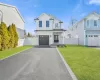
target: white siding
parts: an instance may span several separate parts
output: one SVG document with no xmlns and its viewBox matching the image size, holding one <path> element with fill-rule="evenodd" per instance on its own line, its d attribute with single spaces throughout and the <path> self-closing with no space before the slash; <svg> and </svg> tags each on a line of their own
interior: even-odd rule
<svg viewBox="0 0 100 80">
<path fill-rule="evenodd" d="M 16 27 L 22 29 L 24 29 L 24 23 L 21 18 L 19 14 L 17 12 L 15 8 L 10 7 L 2 5 L 0 5 L 0 9 L 3 13 L 3 23 L 4 21 L 7 25 L 8 26 L 12 24 L 12 23 L 16 24 Z"/>
<path fill-rule="evenodd" d="M 55 20 L 50 20 L 50 18 L 53 18 L 48 15 L 44 13 L 45 14 L 40 15 L 39 20 L 36 20 L 36 30 L 48 30 L 57 29 L 61 29 L 61 26 L 59 22 L 60 22 L 60 21 L 54 18 L 53 19 Z M 39 27 L 39 21 L 42 21 L 42 27 Z M 49 21 L 49 27 L 46 27 L 46 21 Z M 58 28 L 55 28 L 55 24 L 58 23 Z"/>
<path fill-rule="evenodd" d="M 51 18 L 47 15 L 45 14 L 42 16 L 38 18 L 40 19 L 36 21 L 36 30 L 51 30 L 52 29 L 52 25 L 51 25 L 48 27 L 46 27 L 46 21 L 49 21 L 50 24 L 52 24 L 52 21 L 51 23 L 49 19 Z M 39 27 L 39 21 L 42 21 L 42 27 Z"/>
</svg>

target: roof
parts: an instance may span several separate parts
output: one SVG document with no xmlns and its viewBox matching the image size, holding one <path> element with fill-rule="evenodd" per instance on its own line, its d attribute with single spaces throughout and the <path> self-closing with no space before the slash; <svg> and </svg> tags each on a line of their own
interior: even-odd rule
<svg viewBox="0 0 100 80">
<path fill-rule="evenodd" d="M 60 22 L 62 22 L 62 21 L 50 14 L 42 13 L 40 16 L 33 20 L 39 19 L 38 18 L 43 15 L 44 15 L 44 14 L 49 16 L 51 20 L 52 19 L 56 19 Z"/>
<path fill-rule="evenodd" d="M 83 18 L 79 21 L 74 24 L 74 25 L 68 28 L 72 28 L 77 25 L 82 21 L 92 14 L 94 14 L 99 17 L 100 17 L 100 15 L 95 12 L 93 12 L 89 14 Z"/>
<path fill-rule="evenodd" d="M 23 18 L 20 13 L 16 7 L 17 6 L 14 6 L 6 4 L 0 2 L 0 5 L 7 6 L 8 7 L 15 8 L 15 9 L 21 18 L 23 22 L 25 22 Z"/>
</svg>

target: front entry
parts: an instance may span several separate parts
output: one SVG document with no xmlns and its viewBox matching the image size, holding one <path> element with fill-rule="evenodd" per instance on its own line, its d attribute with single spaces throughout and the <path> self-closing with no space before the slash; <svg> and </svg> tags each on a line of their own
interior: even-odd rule
<svg viewBox="0 0 100 80">
<path fill-rule="evenodd" d="M 59 41 L 59 35 L 54 35 L 54 43 L 58 43 Z"/>
<path fill-rule="evenodd" d="M 39 38 L 39 45 L 49 45 L 49 35 L 40 35 Z"/>
</svg>

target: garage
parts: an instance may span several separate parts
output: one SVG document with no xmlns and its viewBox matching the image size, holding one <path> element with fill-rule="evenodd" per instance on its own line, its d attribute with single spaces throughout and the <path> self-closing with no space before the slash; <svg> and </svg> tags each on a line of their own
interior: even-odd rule
<svg viewBox="0 0 100 80">
<path fill-rule="evenodd" d="M 100 42 L 99 35 L 90 35 L 86 36 L 88 37 L 88 46 L 100 46 Z"/>
<path fill-rule="evenodd" d="M 39 35 L 39 45 L 49 45 L 49 35 Z"/>
</svg>

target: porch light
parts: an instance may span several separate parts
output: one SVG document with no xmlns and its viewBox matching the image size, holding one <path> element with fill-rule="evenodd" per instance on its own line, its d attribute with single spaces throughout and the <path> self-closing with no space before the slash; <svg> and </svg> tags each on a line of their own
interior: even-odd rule
<svg viewBox="0 0 100 80">
<path fill-rule="evenodd" d="M 61 20 L 59 23 L 63 23 Z"/>
</svg>

